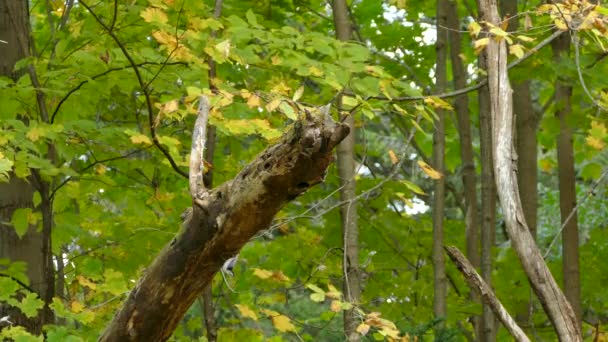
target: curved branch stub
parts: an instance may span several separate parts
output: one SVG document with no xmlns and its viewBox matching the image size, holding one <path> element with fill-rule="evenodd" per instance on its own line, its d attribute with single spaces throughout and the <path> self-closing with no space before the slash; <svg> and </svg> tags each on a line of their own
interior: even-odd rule
<svg viewBox="0 0 608 342">
<path fill-rule="evenodd" d="M 189 181 L 190 193 L 193 200 L 204 198 L 206 194 L 206 190 L 203 181 L 203 177 L 205 172 L 204 167 L 204 151 L 206 147 L 206 134 L 208 119 L 210 108 L 210 103 L 207 96 L 201 95 L 199 98 L 199 104 L 197 118 L 193 129 L 189 168 Z"/>
</svg>

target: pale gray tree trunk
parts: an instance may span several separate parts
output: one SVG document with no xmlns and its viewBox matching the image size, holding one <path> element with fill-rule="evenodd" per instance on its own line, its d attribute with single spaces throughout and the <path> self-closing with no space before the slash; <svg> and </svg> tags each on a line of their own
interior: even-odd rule
<svg viewBox="0 0 608 342">
<path fill-rule="evenodd" d="M 490 93 L 492 120 L 492 130 L 494 169 L 498 194 L 511 243 L 545 311 L 549 317 L 556 331 L 560 341 L 582 341 L 582 334 L 574 311 L 551 274 L 527 226 L 520 200 L 518 189 L 516 171 L 516 155 L 513 137 L 513 108 L 512 91 L 508 77 L 507 58 L 507 49 L 504 39 L 499 41 L 491 37 L 486 49 L 488 66 L 488 84 Z M 479 7 L 484 19 L 494 25 L 499 25 L 501 21 L 498 12 L 496 0 L 479 0 Z"/>
<path fill-rule="evenodd" d="M 343 292 L 347 301 L 357 305 L 360 301 L 361 292 L 360 283 L 358 231 L 356 195 L 355 168 L 355 121 L 353 115 L 348 115 L 344 121 L 350 129 L 350 135 L 345 138 L 337 148 L 337 164 L 340 181 L 340 199 L 343 203 L 340 209 L 342 224 L 344 256 L 343 260 L 344 280 Z M 349 19 L 348 6 L 345 0 L 334 0 L 332 4 L 335 31 L 337 39 L 344 41 L 350 40 L 352 35 L 352 25 Z M 344 310 L 344 332 L 349 341 L 360 341 L 360 335 L 355 331 L 360 320 L 357 316 L 356 309 Z"/>
<path fill-rule="evenodd" d="M 515 141 L 516 139 L 517 162 L 519 193 L 525 218 L 533 238 L 536 239 L 537 233 L 538 190 L 537 185 L 538 181 L 537 140 L 537 130 L 539 118 L 535 112 L 533 107 L 530 86 L 531 80 L 526 80 L 519 82 L 513 82 L 513 106 L 516 126 Z M 500 1 L 502 16 L 516 17 L 518 13 L 518 1 L 508 0 Z M 526 311 L 519 313 L 519 317 L 524 321 L 529 322 L 532 318 L 532 298 L 530 298 Z M 515 19 L 510 21 L 507 30 L 510 32 L 516 32 L 519 28 L 519 21 Z"/>
</svg>

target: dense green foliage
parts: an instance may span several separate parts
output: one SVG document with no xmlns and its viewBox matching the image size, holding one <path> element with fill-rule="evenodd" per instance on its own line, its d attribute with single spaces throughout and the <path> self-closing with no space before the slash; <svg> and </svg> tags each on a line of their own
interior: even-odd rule
<svg viewBox="0 0 608 342">
<path fill-rule="evenodd" d="M 481 312 L 481 305 L 471 302 L 467 285 L 453 265 L 447 263 L 449 280 L 448 317 L 435 318 L 432 311 L 431 219 L 424 203 L 430 201 L 433 179 L 417 164 L 431 155 L 434 109 L 451 107 L 437 96 L 415 101 L 401 97 L 417 97 L 433 88 L 435 3 L 427 1 L 351 1 L 351 14 L 360 41 L 344 43 L 334 39 L 331 7 L 324 1 L 225 1 L 220 19 L 213 19 L 213 2 L 196 0 L 132 0 L 75 3 L 64 26 L 59 23 L 66 8 L 63 1 L 31 2 L 31 26 L 36 55 L 18 63 L 17 69 L 34 66 L 51 120 L 44 123 L 29 74 L 25 73 L 16 81 L 0 77 L 0 181 L 7 181 L 11 173 L 26 180 L 34 168 L 51 184 L 54 221 L 52 244 L 57 263 L 63 263 L 64 290 L 51 307 L 64 324 L 45 327 L 48 341 L 95 340 L 146 266 L 181 226 L 180 214 L 190 203 L 187 180 L 174 169 L 187 173 L 191 133 L 199 94 L 212 96 L 211 122 L 218 130 L 213 170 L 216 185 L 230 179 L 255 155 L 274 140 L 299 116 L 292 103 L 322 105 L 334 100 L 339 92 L 349 89 L 344 102 L 358 121 L 357 145 L 361 264 L 364 275 L 361 319 L 373 327 L 366 335 L 370 340 L 409 335 L 426 340 L 463 340 L 473 329 L 467 318 Z M 254 239 L 242 252 L 233 277 L 217 276 L 213 285 L 220 341 L 343 340 L 341 311 L 351 304 L 342 302 L 342 246 L 336 171 L 331 167 L 327 181 L 285 207 L 268 231 Z M 598 326 L 584 325 L 585 338 L 591 339 L 608 328 L 608 300 L 606 260 L 608 256 L 608 191 L 602 178 L 608 166 L 605 108 L 608 104 L 606 51 L 605 9 L 597 7 L 597 25 L 578 31 L 578 61 L 573 57 L 553 64 L 548 49 L 541 50 L 510 71 L 512 79 L 532 79 L 534 104 L 542 118 L 538 134 L 540 145 L 540 176 L 539 245 L 544 252 L 559 231 L 555 137 L 560 127 L 552 112 L 553 83 L 558 76 L 570 80 L 575 87 L 573 94 L 576 166 L 579 182 L 582 297 L 585 315 L 601 322 Z M 512 314 L 526 312 L 530 293 L 528 282 L 507 240 L 499 218 L 496 234 L 494 285 L 498 296 Z M 446 243 L 464 249 L 460 148 L 454 115 L 447 115 L 447 178 Z M 15 278 L 0 277 L 0 299 L 18 306 L 26 315 L 34 316 L 44 303 L 13 280 L 27 281 L 24 264 L 0 259 L 1 273 Z M 504 36 L 513 42 L 513 61 L 551 33 L 560 20 L 527 4 L 518 20 L 532 23 L 528 30 Z M 476 67 L 475 26 L 469 7 L 458 1 L 463 31 L 463 60 L 468 66 L 470 84 L 484 76 Z M 201 307 L 195 303 L 173 336 L 174 341 L 205 340 Z M 535 305 L 530 335 L 551 341 L 555 337 L 539 305 Z M 41 223 L 41 214 L 35 209 L 17 209 L 10 223 L 22 235 L 31 223 Z M 39 339 L 14 326 L 0 331 L 0 335 L 22 341 Z M 560 278 L 560 246 L 556 243 L 546 257 L 556 277 Z M 217 63 L 216 94 L 210 91 L 209 58 Z M 478 127 L 477 96 L 472 91 L 470 112 L 474 127 Z M 435 336 L 432 327 L 444 318 L 447 329 L 442 336 Z M 55 161 L 47 158 L 50 144 L 56 149 Z M 590 94 L 580 85 L 580 71 Z M 34 197 L 35 206 L 42 202 L 39 192 Z M 501 329 L 499 339 L 510 340 Z M 407 209 L 425 207 L 417 214 Z M 17 291 L 27 295 L 18 301 Z"/>
</svg>

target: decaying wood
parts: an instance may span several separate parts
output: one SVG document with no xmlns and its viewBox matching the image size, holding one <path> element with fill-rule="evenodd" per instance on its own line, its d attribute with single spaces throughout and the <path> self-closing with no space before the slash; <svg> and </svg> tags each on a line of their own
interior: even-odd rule
<svg viewBox="0 0 608 342">
<path fill-rule="evenodd" d="M 504 307 L 497 298 L 490 287 L 486 284 L 479 274 L 475 270 L 475 269 L 467 259 L 456 247 L 450 246 L 445 248 L 450 258 L 454 262 L 465 278 L 470 287 L 480 295 L 484 303 L 490 307 L 494 313 L 514 338 L 517 341 L 528 342 L 530 340 Z"/>
<path fill-rule="evenodd" d="M 201 198 L 192 200 L 196 203 L 187 213 L 182 230 L 161 252 L 144 273 L 101 337 L 100 341 L 160 341 L 167 340 L 189 307 L 226 260 L 233 256 L 258 232 L 268 227 L 274 216 L 286 203 L 300 195 L 314 185 L 323 181 L 327 168 L 332 161 L 332 149 L 350 132 L 346 125 L 334 121 L 325 113 L 312 113 L 306 112 L 279 141 L 261 153 L 232 180 L 208 192 Z"/>
</svg>

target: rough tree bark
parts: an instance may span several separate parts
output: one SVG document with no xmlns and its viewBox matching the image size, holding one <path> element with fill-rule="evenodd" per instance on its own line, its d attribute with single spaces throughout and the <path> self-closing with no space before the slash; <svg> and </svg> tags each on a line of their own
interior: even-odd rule
<svg viewBox="0 0 608 342">
<path fill-rule="evenodd" d="M 29 290 L 35 291 L 41 298 L 45 298 L 47 293 L 47 258 L 43 252 L 44 246 L 44 234 L 38 231 L 36 225 L 31 225 L 25 235 L 19 238 L 12 227 L 2 224 L 2 222 L 10 222 L 15 210 L 22 208 L 33 208 L 32 198 L 34 190 L 31 184 L 12 175 L 8 183 L 0 183 L 0 258 L 6 258 L 13 262 L 21 261 L 27 263 L 27 274 L 29 282 Z M 30 29 L 28 5 L 28 1 L 10 0 L 0 2 L 0 40 L 7 42 L 0 44 L 0 75 L 16 79 L 19 75 L 14 70 L 15 62 L 29 55 L 29 39 Z M 0 317 L 9 316 L 12 323 L 23 326 L 34 334 L 40 334 L 42 325 L 51 317 L 48 310 L 41 312 L 39 316 L 29 319 L 21 314 L 19 310 L 0 304 Z"/>
<path fill-rule="evenodd" d="M 352 133 L 341 142 L 337 149 L 337 164 L 340 182 L 340 200 L 344 203 L 340 208 L 342 225 L 344 254 L 343 263 L 344 280 L 343 291 L 347 301 L 356 305 L 360 302 L 361 292 L 359 262 L 358 226 L 357 217 L 355 169 L 355 121 L 353 115 L 348 115 L 344 120 Z M 346 0 L 334 0 L 332 4 L 334 23 L 337 39 L 343 41 L 351 40 L 352 28 Z M 355 331 L 360 321 L 355 308 L 348 310 L 344 310 L 344 330 L 346 338 L 350 341 L 360 341 L 360 334 Z M 339 104 L 342 99 L 338 99 Z"/>
<path fill-rule="evenodd" d="M 447 279 L 445 270 L 443 221 L 444 216 L 445 196 L 445 114 L 444 110 L 437 110 L 437 118 L 433 135 L 433 167 L 443 175 L 440 179 L 435 180 L 432 211 L 433 227 L 433 237 L 432 258 L 434 274 L 434 297 L 433 306 L 435 318 L 445 318 L 447 314 Z M 436 59 L 435 75 L 436 81 L 435 89 L 437 93 L 443 93 L 447 87 L 447 52 L 448 32 L 446 29 L 447 25 L 446 0 L 437 0 L 437 20 Z M 437 326 L 438 335 L 444 326 L 443 322 Z"/>
<path fill-rule="evenodd" d="M 300 195 L 314 185 L 323 181 L 328 166 L 332 160 L 332 149 L 348 135 L 349 129 L 345 124 L 334 122 L 327 113 L 328 107 L 325 112 L 305 113 L 281 139 L 278 143 L 269 147 L 259 155 L 232 180 L 212 190 L 199 192 L 196 186 L 200 181 L 192 181 L 192 175 L 197 173 L 199 169 L 191 169 L 191 191 L 193 195 L 193 207 L 184 213 L 185 220 L 182 230 L 160 253 L 144 273 L 101 337 L 100 341 L 166 341 L 192 303 L 227 259 L 234 256 L 256 233 L 268 227 L 274 216 L 286 203 Z M 197 139 L 196 134 L 193 134 L 193 144 Z"/>
<path fill-rule="evenodd" d="M 564 290 L 565 294 L 574 310 L 580 325 L 581 319 L 580 278 L 579 263 L 579 242 L 577 213 L 574 209 L 577 203 L 576 192 L 576 176 L 574 168 L 573 145 L 573 130 L 567 119 L 572 115 L 571 103 L 572 91 L 571 81 L 562 77 L 558 74 L 555 86 L 555 100 L 556 110 L 555 115 L 560 121 L 560 130 L 557 142 L 558 170 L 560 202 L 560 212 L 562 226 L 571 213 L 573 214 L 569 221 L 565 224 L 562 234 L 562 263 Z M 570 50 L 570 34 L 563 34 L 552 42 L 553 56 L 556 63 L 567 57 Z"/>
<path fill-rule="evenodd" d="M 494 169 L 496 180 L 497 192 L 503 212 L 509 236 L 513 247 L 545 311 L 548 315 L 561 341 L 582 341 L 581 331 L 574 311 L 566 299 L 549 270 L 527 227 L 519 196 L 516 173 L 516 165 L 513 136 L 513 111 L 512 92 L 508 77 L 506 44 L 504 40 L 499 41 L 492 36 L 486 49 L 488 66 L 488 84 L 490 92 L 492 121 Z M 487 21 L 495 25 L 501 25 L 496 0 L 480 0 L 480 10 Z"/>
</svg>

